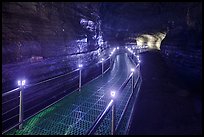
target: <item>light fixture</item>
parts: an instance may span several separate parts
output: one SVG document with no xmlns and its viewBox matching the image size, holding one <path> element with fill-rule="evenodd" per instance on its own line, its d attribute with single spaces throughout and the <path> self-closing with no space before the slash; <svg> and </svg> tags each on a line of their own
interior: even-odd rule
<svg viewBox="0 0 204 137">
<path fill-rule="evenodd" d="M 131 72 L 134 72 L 136 70 L 133 68 L 131 68 Z"/>
<path fill-rule="evenodd" d="M 84 66 L 81 64 L 79 64 L 78 67 L 81 68 Z"/>
<path fill-rule="evenodd" d="M 116 48 L 119 49 L 119 47 Z"/>
<path fill-rule="evenodd" d="M 18 80 L 18 86 L 21 86 L 21 82 L 22 81 Z"/>
<path fill-rule="evenodd" d="M 116 93 L 114 92 L 116 91 L 111 91 L 111 97 L 114 98 Z"/>
<path fill-rule="evenodd" d="M 102 58 L 101 61 L 102 63 L 104 60 L 104 58 Z"/>
<path fill-rule="evenodd" d="M 22 86 L 24 86 L 26 82 L 24 79 L 22 82 Z"/>
<path fill-rule="evenodd" d="M 18 86 L 25 86 L 26 82 L 26 80 L 21 80 L 23 81 L 19 80 L 18 81 Z"/>
</svg>

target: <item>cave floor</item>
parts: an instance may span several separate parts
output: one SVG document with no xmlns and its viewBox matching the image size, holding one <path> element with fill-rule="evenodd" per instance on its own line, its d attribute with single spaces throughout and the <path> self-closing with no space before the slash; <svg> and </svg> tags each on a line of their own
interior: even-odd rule
<svg viewBox="0 0 204 137">
<path fill-rule="evenodd" d="M 196 88 L 193 90 L 187 87 L 187 84 L 182 84 L 178 78 L 173 79 L 172 75 L 168 70 L 166 65 L 159 51 L 149 51 L 151 52 L 146 52 L 140 55 L 141 61 L 141 65 L 142 83 L 140 93 L 135 106 L 134 116 L 129 134 L 134 135 L 202 135 L 202 110 L 201 92 L 198 92 Z"/>
<path fill-rule="evenodd" d="M 90 82 L 83 86 L 80 92 L 76 90 L 57 103 L 41 112 L 36 115 L 28 120 L 23 124 L 23 129 L 20 130 L 16 128 L 9 131 L 4 134 L 9 135 L 81 135 L 86 134 L 89 129 L 93 124 L 97 117 L 105 108 L 110 101 L 110 90 L 117 90 L 122 84 L 129 75 L 131 73 L 130 69 L 133 65 L 125 54 L 120 54 L 122 55 L 117 55 L 112 68 L 108 71 L 103 76 L 100 76 L 94 80 L 90 81 Z M 128 84 L 126 88 L 125 87 L 126 92 L 124 92 L 120 95 L 120 99 L 119 103 L 117 107 L 116 114 L 117 118 L 120 118 L 120 116 L 130 95 L 131 88 L 131 84 Z M 95 134 L 110 134 L 111 120 L 108 116 L 96 132 Z"/>
</svg>

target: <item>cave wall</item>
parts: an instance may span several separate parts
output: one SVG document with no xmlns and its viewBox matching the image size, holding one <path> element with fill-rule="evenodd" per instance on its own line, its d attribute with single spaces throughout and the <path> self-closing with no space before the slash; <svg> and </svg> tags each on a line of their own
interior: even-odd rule
<svg viewBox="0 0 204 137">
<path fill-rule="evenodd" d="M 26 78 L 31 83 L 46 79 L 58 75 L 63 74 L 74 69 L 81 63 L 85 66 L 98 62 L 103 55 L 105 57 L 109 54 L 104 51 L 109 50 L 109 45 L 103 41 L 103 33 L 101 29 L 101 21 L 99 15 L 99 4 L 86 2 L 82 3 L 65 3 L 61 2 L 57 3 L 49 2 L 4 2 L 2 6 L 2 69 L 2 76 L 3 90 L 10 89 L 16 87 L 16 80 L 20 78 Z"/>
<path fill-rule="evenodd" d="M 169 26 L 169 29 L 165 38 L 162 42 L 161 47 L 161 52 L 163 57 L 166 62 L 167 65 L 174 76 L 174 78 L 178 78 L 182 80 L 186 85 L 187 86 L 192 87 L 201 86 L 202 78 L 202 6 L 200 5 L 190 7 L 186 15 L 186 22 L 180 25 L 176 26 Z"/>
</svg>

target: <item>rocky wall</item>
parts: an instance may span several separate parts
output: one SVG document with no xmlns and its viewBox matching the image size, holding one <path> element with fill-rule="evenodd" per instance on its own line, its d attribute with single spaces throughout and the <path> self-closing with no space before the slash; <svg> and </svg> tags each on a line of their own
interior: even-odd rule
<svg viewBox="0 0 204 137">
<path fill-rule="evenodd" d="M 85 66 L 98 62 L 102 56 L 106 56 L 105 50 L 109 50 L 109 45 L 103 41 L 103 33 L 101 29 L 101 24 L 98 8 L 98 3 L 76 3 L 62 2 L 56 3 L 48 2 L 5 2 L 2 6 L 2 35 L 3 33 L 2 42 L 2 78 L 3 90 L 8 90 L 16 87 L 17 79 L 23 78 L 27 79 L 27 82 L 32 83 L 62 74 L 74 69 L 81 63 Z"/>
</svg>

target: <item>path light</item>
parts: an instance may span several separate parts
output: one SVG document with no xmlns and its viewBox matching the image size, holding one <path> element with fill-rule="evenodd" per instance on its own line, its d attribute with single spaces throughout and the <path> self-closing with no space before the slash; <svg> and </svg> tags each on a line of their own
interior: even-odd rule
<svg viewBox="0 0 204 137">
<path fill-rule="evenodd" d="M 134 72 L 136 70 L 133 68 L 131 68 L 131 72 Z"/>
<path fill-rule="evenodd" d="M 119 47 L 116 48 L 119 49 Z"/>
<path fill-rule="evenodd" d="M 115 91 L 111 91 L 111 97 L 114 98 L 116 94 L 116 92 Z"/>
<path fill-rule="evenodd" d="M 22 82 L 22 86 L 24 86 L 26 82 L 24 79 Z"/>
<path fill-rule="evenodd" d="M 23 81 L 19 80 L 18 81 L 18 86 L 25 86 L 26 80 L 21 80 Z"/>
<path fill-rule="evenodd" d="M 18 80 L 18 86 L 21 86 L 21 82 L 22 81 Z"/>
<path fill-rule="evenodd" d="M 20 96 L 19 100 L 20 98 L 19 103 L 19 121 L 20 125 L 19 123 L 19 129 L 22 129 L 23 123 L 23 90 L 26 83 L 26 80 L 18 80 L 18 85 L 20 88 L 20 93 L 19 98 Z"/>
<path fill-rule="evenodd" d="M 104 60 L 104 58 L 102 58 L 101 61 L 102 63 Z"/>
<path fill-rule="evenodd" d="M 84 66 L 81 64 L 79 64 L 78 67 L 81 68 Z"/>
</svg>

